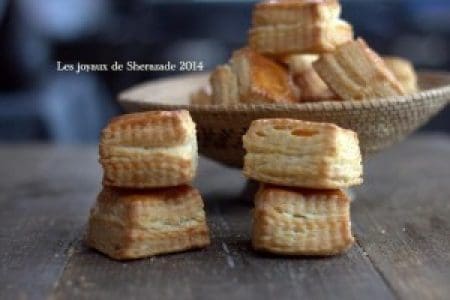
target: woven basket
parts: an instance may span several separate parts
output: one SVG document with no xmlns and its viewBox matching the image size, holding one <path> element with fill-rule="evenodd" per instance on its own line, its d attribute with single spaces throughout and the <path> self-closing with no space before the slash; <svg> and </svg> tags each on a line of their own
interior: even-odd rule
<svg viewBox="0 0 450 300">
<path fill-rule="evenodd" d="M 127 112 L 133 112 L 151 110 L 169 110 L 184 109 L 189 110 L 197 126 L 200 153 L 206 156 L 229 166 L 241 167 L 244 153 L 242 146 L 242 137 L 253 120 L 263 118 L 289 118 L 334 123 L 342 127 L 352 129 L 358 133 L 363 154 L 365 155 L 377 152 L 403 139 L 425 123 L 448 104 L 450 97 L 450 73 L 423 72 L 418 75 L 422 92 L 407 96 L 363 101 L 323 102 L 296 104 L 278 104 L 256 105 L 240 104 L 229 106 L 215 105 L 189 106 L 189 94 L 208 83 L 208 74 L 184 75 L 145 83 L 126 90 L 119 95 L 119 102 Z"/>
</svg>

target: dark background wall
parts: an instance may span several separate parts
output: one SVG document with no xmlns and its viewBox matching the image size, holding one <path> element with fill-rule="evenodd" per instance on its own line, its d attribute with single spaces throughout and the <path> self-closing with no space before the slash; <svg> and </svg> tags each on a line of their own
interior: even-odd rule
<svg viewBox="0 0 450 300">
<path fill-rule="evenodd" d="M 219 1 L 69 0 L 0 0 L 0 142 L 44 141 L 64 143 L 96 142 L 99 131 L 110 116 L 120 113 L 114 97 L 120 90 L 142 81 L 168 75 L 167 73 L 150 72 L 84 73 L 80 74 L 56 72 L 56 61 L 92 63 L 110 63 L 116 60 L 123 61 L 135 60 L 142 63 L 158 63 L 182 60 L 200 60 L 208 70 L 227 60 L 232 50 L 243 45 L 250 22 L 251 9 L 254 1 Z M 354 25 L 356 33 L 362 36 L 380 53 L 400 55 L 411 59 L 419 69 L 433 69 L 450 71 L 450 0 L 385 0 L 369 1 L 343 0 L 343 17 Z M 422 130 L 450 132 L 450 112 L 448 108 Z"/>
</svg>

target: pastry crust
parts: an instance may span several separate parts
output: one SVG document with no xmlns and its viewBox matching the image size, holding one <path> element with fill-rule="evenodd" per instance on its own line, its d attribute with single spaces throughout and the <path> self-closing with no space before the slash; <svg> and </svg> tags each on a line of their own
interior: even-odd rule
<svg viewBox="0 0 450 300">
<path fill-rule="evenodd" d="M 241 102 L 250 103 L 284 103 L 295 102 L 296 98 L 293 89 L 292 83 L 286 69 L 279 64 L 263 56 L 248 48 L 244 48 L 234 52 L 231 61 L 232 69 L 237 75 Z"/>
<path fill-rule="evenodd" d="M 263 185 L 257 194 L 255 200 L 255 207 L 253 211 L 252 244 L 255 250 L 284 255 L 310 255 L 323 256 L 340 254 L 349 249 L 355 241 L 351 233 L 350 210 L 350 201 L 342 190 L 311 190 L 279 187 L 268 185 Z"/>
<path fill-rule="evenodd" d="M 258 3 L 253 10 L 252 21 L 253 26 L 260 26 L 286 24 L 301 24 L 305 25 L 322 23 L 330 20 L 339 18 L 341 11 L 341 7 L 337 0 L 278 0 L 276 1 L 271 0 Z"/>
<path fill-rule="evenodd" d="M 333 124 L 308 122 L 290 119 L 261 119 L 253 122 L 243 138 L 243 144 L 247 153 L 244 158 L 244 174 L 248 177 L 258 181 L 286 186 L 322 189 L 337 189 L 362 184 L 362 161 L 357 134 L 350 130 L 343 129 Z"/>
<path fill-rule="evenodd" d="M 295 75 L 303 73 L 303 72 L 311 69 L 314 62 L 318 60 L 320 56 L 316 54 L 296 54 L 292 55 L 288 55 L 281 58 L 282 62 L 287 65 L 290 73 Z"/>
<path fill-rule="evenodd" d="M 212 96 L 210 91 L 206 88 L 201 88 L 199 89 L 190 95 L 190 104 L 193 105 L 208 105 L 212 104 Z"/>
<path fill-rule="evenodd" d="M 383 57 L 384 61 L 386 65 L 400 82 L 404 88 L 407 93 L 413 93 L 419 91 L 418 84 L 418 80 L 416 72 L 415 72 L 413 64 L 409 61 L 405 59 L 398 57 Z"/>
<path fill-rule="evenodd" d="M 212 73 L 210 79 L 211 86 L 213 91 L 213 97 L 212 95 L 213 104 L 233 104 L 239 102 L 239 93 L 238 80 L 236 75 L 234 74 L 229 65 L 223 65 L 217 67 Z"/>
<path fill-rule="evenodd" d="M 335 93 L 330 90 L 323 80 L 322 80 L 314 69 L 312 65 L 319 57 L 318 55 L 292 55 L 284 58 L 283 60 L 288 66 L 294 82 L 299 89 L 299 95 L 300 101 L 304 102 L 327 101 L 338 100 L 340 99 Z"/>
<path fill-rule="evenodd" d="M 202 199 L 198 191 L 194 188 L 186 186 L 171 188 L 147 190 L 135 190 L 104 187 L 98 197 L 96 204 L 91 210 L 86 239 L 88 245 L 115 259 L 133 259 L 203 247 L 210 244 L 209 231 L 205 218 Z"/>
<path fill-rule="evenodd" d="M 159 187 L 167 187 L 190 183 L 193 179 L 196 171 L 198 158 L 195 125 L 187 111 L 178 111 L 166 112 L 149 112 L 126 115 L 114 118 L 102 132 L 99 148 L 100 162 L 104 170 L 103 184 L 109 186 L 138 188 Z"/>
<path fill-rule="evenodd" d="M 405 91 L 400 83 L 386 66 L 382 59 L 371 49 L 367 45 L 362 39 L 359 39 L 340 46 L 335 52 L 322 55 L 320 59 L 312 65 L 319 75 L 335 93 L 345 100 L 361 100 L 373 98 L 404 95 Z"/>
<path fill-rule="evenodd" d="M 341 100 L 340 97 L 330 90 L 324 81 L 320 77 L 315 70 L 312 68 L 293 77 L 294 83 L 298 86 L 300 95 L 300 101 L 305 102 L 328 101 L 337 101 Z"/>
<path fill-rule="evenodd" d="M 306 24 L 272 25 L 253 27 L 249 32 L 249 44 L 251 48 L 260 53 L 271 55 L 306 54 L 314 54 L 327 52 L 335 50 L 336 47 L 353 39 L 353 30 L 350 24 L 342 20 L 337 19 L 332 21 L 315 24 Z"/>
</svg>

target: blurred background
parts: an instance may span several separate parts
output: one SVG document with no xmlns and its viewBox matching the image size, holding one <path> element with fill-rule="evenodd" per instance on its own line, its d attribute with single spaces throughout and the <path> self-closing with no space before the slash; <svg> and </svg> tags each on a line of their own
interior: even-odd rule
<svg viewBox="0 0 450 300">
<path fill-rule="evenodd" d="M 233 49 L 244 45 L 254 1 L 236 0 L 231 1 L 195 0 L 177 1 L 121 0 L 0 0 L 0 142 L 22 142 L 89 143 L 96 142 L 100 131 L 110 117 L 121 112 L 115 100 L 117 92 L 134 84 L 149 79 L 173 75 L 173 73 L 143 72 L 108 72 L 90 73 L 56 72 L 56 64 L 58 60 L 70 63 L 108 63 L 135 60 L 140 63 L 164 63 L 168 61 L 191 60 L 202 61 L 206 69 L 212 69 L 215 65 L 227 61 Z M 353 24 L 357 35 L 363 36 L 373 48 L 382 54 L 400 55 L 413 61 L 418 69 L 432 69 L 450 71 L 450 0 L 341 0 L 343 7 L 343 17 Z M 422 130 L 450 133 L 450 110 L 447 108 Z"/>
</svg>

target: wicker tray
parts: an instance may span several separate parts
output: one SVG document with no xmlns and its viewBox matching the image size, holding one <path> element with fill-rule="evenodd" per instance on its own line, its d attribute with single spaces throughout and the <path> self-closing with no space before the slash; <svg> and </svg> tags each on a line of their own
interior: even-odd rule
<svg viewBox="0 0 450 300">
<path fill-rule="evenodd" d="M 197 126 L 200 153 L 224 164 L 235 167 L 241 167 L 244 153 L 241 142 L 242 138 L 252 120 L 263 118 L 269 118 L 282 117 L 335 123 L 343 127 L 352 129 L 358 133 L 363 154 L 365 155 L 377 152 L 401 140 L 423 125 L 431 118 L 448 104 L 450 99 L 450 73 L 420 72 L 419 77 L 420 85 L 423 91 L 409 96 L 370 100 L 359 102 L 324 102 L 297 104 L 275 105 L 251 105 L 241 104 L 230 106 L 215 105 L 199 106 L 192 106 L 188 105 L 190 93 L 207 84 L 208 80 L 208 74 L 183 75 L 149 82 L 127 89 L 119 95 L 119 102 L 127 112 L 133 112 L 149 110 L 169 110 L 184 109 L 189 110 Z"/>
</svg>

